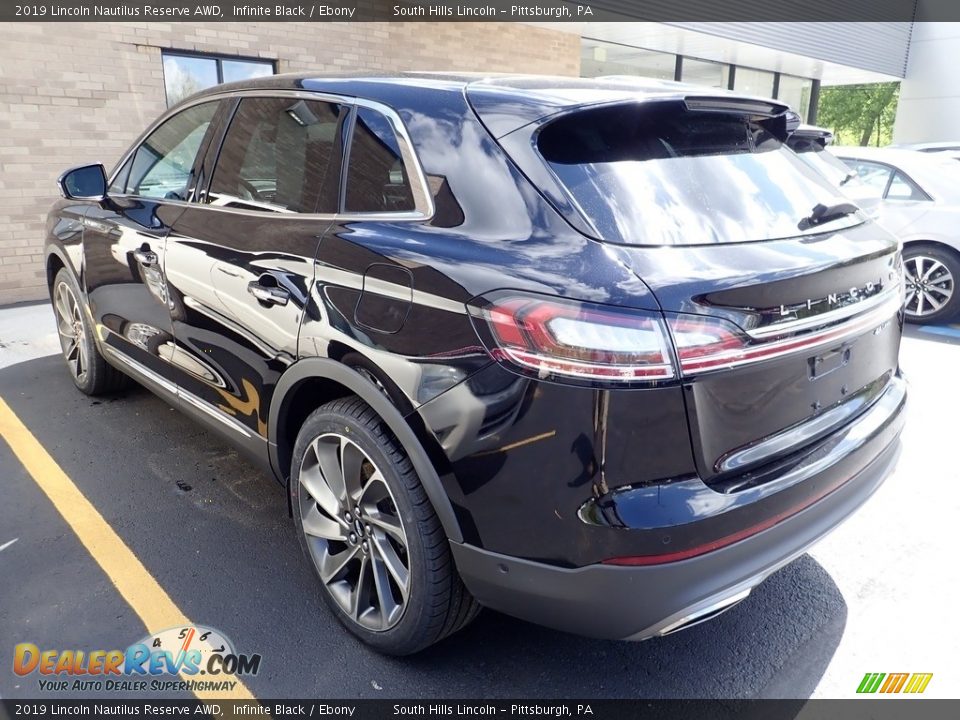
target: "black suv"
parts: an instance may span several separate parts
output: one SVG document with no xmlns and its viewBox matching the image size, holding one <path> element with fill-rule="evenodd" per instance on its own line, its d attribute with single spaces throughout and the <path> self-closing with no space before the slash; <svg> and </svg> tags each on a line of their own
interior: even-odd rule
<svg viewBox="0 0 960 720">
<path fill-rule="evenodd" d="M 897 244 L 783 145 L 798 118 L 777 102 L 670 83 L 408 74 L 388 77 L 279 76 L 214 88 L 177 105 L 150 127 L 107 177 L 99 164 L 70 170 L 60 180 L 62 195 L 49 216 L 46 267 L 63 350 L 77 387 L 87 394 L 111 392 L 130 376 L 243 449 L 288 488 L 291 511 L 329 606 L 353 633 L 386 653 L 412 653 L 463 627 L 483 605 L 549 626 L 602 638 L 644 639 L 687 627 L 727 608 L 841 522 L 879 486 L 897 459 L 906 393 L 898 368 L 903 292 Z"/>
</svg>

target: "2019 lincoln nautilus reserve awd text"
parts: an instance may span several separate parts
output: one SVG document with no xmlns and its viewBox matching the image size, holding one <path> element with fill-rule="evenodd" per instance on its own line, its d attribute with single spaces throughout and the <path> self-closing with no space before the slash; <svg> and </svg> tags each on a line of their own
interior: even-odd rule
<svg viewBox="0 0 960 720">
<path fill-rule="evenodd" d="M 777 102 L 670 83 L 523 77 L 484 78 L 426 73 L 342 78 L 279 76 L 213 88 L 182 102 L 152 125 L 108 175 L 99 164 L 65 172 L 48 224 L 47 273 L 64 356 L 77 388 L 91 395 L 115 390 L 130 376 L 240 447 L 288 488 L 291 513 L 327 604 L 350 631 L 386 653 L 413 653 L 466 625 L 482 605 L 555 628 L 602 638 L 643 639 L 665 634 L 720 613 L 842 521 L 877 488 L 896 462 L 907 394 L 898 367 L 903 291 L 898 244 L 783 145 L 798 118 Z"/>
</svg>

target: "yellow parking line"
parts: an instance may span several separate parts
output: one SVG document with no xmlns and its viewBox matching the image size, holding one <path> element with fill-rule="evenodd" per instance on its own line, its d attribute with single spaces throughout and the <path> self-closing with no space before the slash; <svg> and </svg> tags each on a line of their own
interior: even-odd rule
<svg viewBox="0 0 960 720">
<path fill-rule="evenodd" d="M 173 627 L 193 624 L 178 607 L 146 568 L 9 407 L 0 396 L 0 433 L 24 467 L 47 496 L 122 596 L 151 632 Z M 239 678 L 235 676 L 236 684 L 232 691 L 196 691 L 195 695 L 202 700 L 223 699 L 254 700 L 254 696 Z"/>
</svg>

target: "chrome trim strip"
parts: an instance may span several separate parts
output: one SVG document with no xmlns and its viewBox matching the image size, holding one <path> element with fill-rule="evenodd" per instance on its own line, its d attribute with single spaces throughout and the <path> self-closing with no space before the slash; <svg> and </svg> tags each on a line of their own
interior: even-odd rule
<svg viewBox="0 0 960 720">
<path fill-rule="evenodd" d="M 876 295 L 861 301 L 813 316 L 765 326 L 747 331 L 748 335 L 753 339 L 759 340 L 788 333 L 796 332 L 828 324 L 869 312 L 879 306 L 896 301 L 898 306 L 902 304 L 901 294 L 899 285 L 895 285 L 890 288 Z"/>
<path fill-rule="evenodd" d="M 225 415 L 210 404 L 188 392 L 183 390 L 176 385 L 140 363 L 121 353 L 108 345 L 103 345 L 104 349 L 110 357 L 125 365 L 135 373 L 143 378 L 159 386 L 179 399 L 185 401 L 214 419 L 219 421 L 231 429 L 247 438 L 252 437 L 251 433 L 237 421 Z"/>
<path fill-rule="evenodd" d="M 720 460 L 716 469 L 720 472 L 744 471 L 746 467 L 760 463 L 767 459 L 784 453 L 789 450 L 805 446 L 818 437 L 829 434 L 848 422 L 878 398 L 875 389 L 875 383 L 871 383 L 864 391 L 812 418 L 785 429 L 759 442 L 728 454 Z"/>
<path fill-rule="evenodd" d="M 188 392 L 178 388 L 178 397 L 214 419 L 219 421 L 231 429 L 247 438 L 252 437 L 251 433 L 242 425 L 234 419 L 224 414 L 212 405 Z"/>
<path fill-rule="evenodd" d="M 906 401 L 906 383 L 901 377 L 893 376 L 880 396 L 866 410 L 855 419 L 826 437 L 804 463 L 774 480 L 757 486 L 725 494 L 733 507 L 742 506 L 772 495 L 818 474 L 841 460 L 866 443 L 886 425 Z M 902 415 L 894 421 L 901 429 L 905 420 Z"/>
<path fill-rule="evenodd" d="M 681 374 L 685 379 L 717 371 L 787 356 L 793 354 L 813 351 L 829 344 L 840 344 L 873 328 L 879 328 L 892 319 L 901 310 L 902 302 L 899 294 L 867 313 L 854 317 L 848 325 L 833 325 L 805 336 L 801 335 L 725 353 L 714 357 L 706 356 L 680 361 Z M 697 366 L 709 363 L 705 368 Z M 725 362 L 724 355 L 730 357 Z"/>
<path fill-rule="evenodd" d="M 178 389 L 176 385 L 140 363 L 130 358 L 107 344 L 103 344 L 103 350 L 112 358 L 125 365 L 141 376 L 145 379 L 158 385 L 167 392 L 177 395 Z"/>
<path fill-rule="evenodd" d="M 461 315 L 467 314 L 466 304 L 405 285 L 370 277 L 317 262 L 316 269 L 315 282 L 318 288 L 322 289 L 326 298 L 327 286 L 337 286 L 408 302 Z"/>
</svg>

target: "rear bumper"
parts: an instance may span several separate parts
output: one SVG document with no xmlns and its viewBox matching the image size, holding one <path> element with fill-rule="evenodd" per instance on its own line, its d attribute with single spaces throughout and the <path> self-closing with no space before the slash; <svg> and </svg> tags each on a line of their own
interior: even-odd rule
<svg viewBox="0 0 960 720">
<path fill-rule="evenodd" d="M 578 568 L 565 568 L 495 553 L 468 545 L 452 543 L 453 554 L 464 583 L 481 604 L 510 615 L 561 630 L 599 638 L 639 640 L 662 635 L 711 617 L 735 603 L 773 572 L 795 559 L 849 516 L 868 499 L 894 468 L 900 452 L 899 434 L 903 424 L 904 403 L 900 402 L 892 415 L 859 448 L 845 450 L 863 459 L 858 471 L 823 498 L 773 526 L 725 547 L 683 560 L 635 567 L 596 564 Z M 845 462 L 823 468 L 814 479 L 829 482 L 830 475 L 845 472 Z"/>
</svg>

